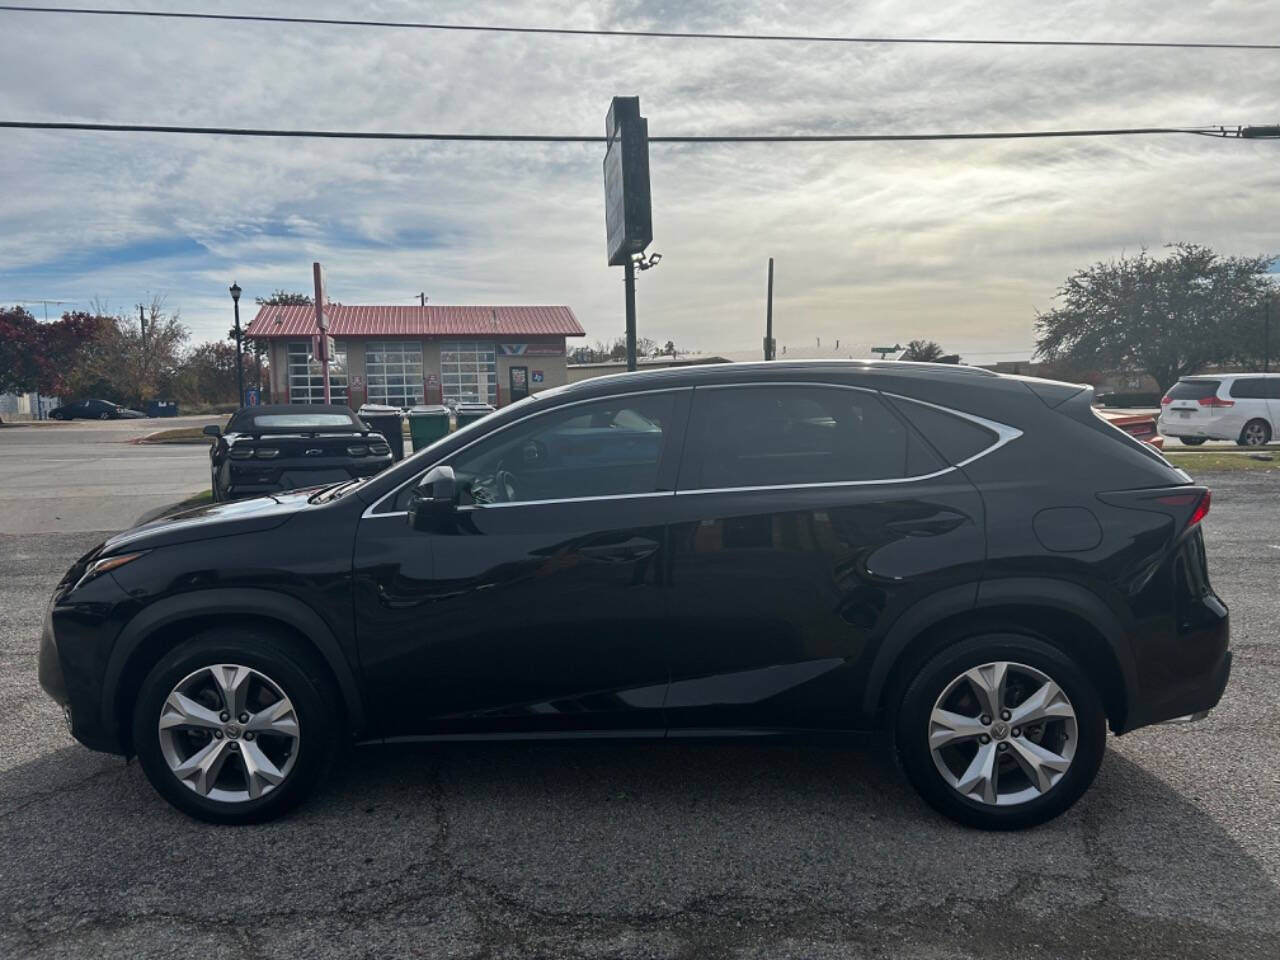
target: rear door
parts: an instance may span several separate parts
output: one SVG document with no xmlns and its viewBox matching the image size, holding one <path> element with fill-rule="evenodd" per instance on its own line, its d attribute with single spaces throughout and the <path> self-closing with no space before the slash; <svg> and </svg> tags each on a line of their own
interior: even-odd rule
<svg viewBox="0 0 1280 960">
<path fill-rule="evenodd" d="M 671 618 L 667 632 L 672 681 L 666 704 L 671 733 L 700 728 L 846 728 L 856 724 L 865 677 L 878 640 L 894 620 L 924 595 L 954 586 L 976 591 L 984 550 L 982 500 L 960 471 L 950 468 L 882 394 L 865 389 L 815 383 L 697 387 L 673 513 L 670 567 Z"/>
<path fill-rule="evenodd" d="M 1220 417 L 1222 410 L 1218 404 L 1218 394 L 1221 381 L 1217 379 L 1197 378 L 1184 378 L 1175 383 L 1168 393 L 1169 403 L 1165 405 L 1164 415 L 1177 434 L 1179 427 L 1192 427 L 1205 428 Z"/>
</svg>

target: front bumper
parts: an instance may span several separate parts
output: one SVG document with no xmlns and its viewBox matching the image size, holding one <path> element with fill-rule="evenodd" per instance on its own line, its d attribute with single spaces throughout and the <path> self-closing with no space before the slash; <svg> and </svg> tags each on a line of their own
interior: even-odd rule
<svg viewBox="0 0 1280 960">
<path fill-rule="evenodd" d="M 119 730 L 104 718 L 102 710 L 103 679 L 108 653 L 121 625 L 114 615 L 120 601 L 127 598 L 110 575 L 103 575 L 82 588 L 84 602 L 62 605 L 55 600 L 49 603 L 42 626 L 37 656 L 38 680 L 43 690 L 61 707 L 72 736 L 90 749 L 113 753 L 123 753 Z"/>
</svg>

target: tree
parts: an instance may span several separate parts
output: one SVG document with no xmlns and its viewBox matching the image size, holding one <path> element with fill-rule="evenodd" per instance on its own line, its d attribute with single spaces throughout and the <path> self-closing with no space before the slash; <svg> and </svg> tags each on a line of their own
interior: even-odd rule
<svg viewBox="0 0 1280 960">
<path fill-rule="evenodd" d="M 286 291 L 282 289 L 277 289 L 269 297 L 255 297 L 255 303 L 260 306 L 275 306 L 312 305 L 314 301 L 311 295 L 303 293 Z"/>
<path fill-rule="evenodd" d="M 236 361 L 236 352 L 234 344 L 221 341 L 202 343 L 194 348 L 183 358 L 175 381 L 176 395 L 184 404 L 199 403 L 209 404 L 235 403 L 237 398 Z M 250 358 L 243 355 L 245 383 L 253 383 L 253 376 Z"/>
<path fill-rule="evenodd" d="M 82 372 L 97 365 L 95 361 L 114 325 L 114 318 L 83 312 L 66 313 L 57 321 L 41 323 L 21 307 L 0 308 L 0 392 L 20 392 L 37 391 L 49 395 L 75 395 Z"/>
<path fill-rule="evenodd" d="M 900 359 L 904 361 L 921 362 L 947 362 L 944 358 L 946 354 L 942 346 L 933 340 L 916 339 L 910 341 Z"/>
<path fill-rule="evenodd" d="M 1037 357 L 1064 369 L 1146 373 L 1166 389 L 1180 377 L 1198 372 L 1212 364 L 1258 365 L 1262 350 L 1262 313 L 1267 295 L 1277 288 L 1267 273 L 1277 258 L 1223 256 L 1206 247 L 1188 243 L 1168 244 L 1165 258 L 1153 257 L 1144 248 L 1136 255 L 1098 263 L 1072 274 L 1058 292 L 1059 306 L 1036 317 Z"/>
</svg>

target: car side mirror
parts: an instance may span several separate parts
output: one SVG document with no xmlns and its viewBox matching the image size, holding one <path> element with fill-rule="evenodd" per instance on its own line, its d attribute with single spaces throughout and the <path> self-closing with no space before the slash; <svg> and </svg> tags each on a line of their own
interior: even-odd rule
<svg viewBox="0 0 1280 960">
<path fill-rule="evenodd" d="M 221 436 L 221 429 L 216 425 L 211 424 L 205 426 L 202 431 L 204 435 L 216 438 Z"/>
<path fill-rule="evenodd" d="M 458 503 L 458 488 L 453 468 L 446 465 L 438 465 L 430 470 L 413 490 L 408 503 L 407 512 L 409 525 L 415 530 L 426 531 L 437 529 L 443 516 L 452 514 Z"/>
</svg>

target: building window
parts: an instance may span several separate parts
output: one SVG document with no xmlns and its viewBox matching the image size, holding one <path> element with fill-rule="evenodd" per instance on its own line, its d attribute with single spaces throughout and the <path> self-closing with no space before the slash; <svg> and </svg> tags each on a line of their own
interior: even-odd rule
<svg viewBox="0 0 1280 960">
<path fill-rule="evenodd" d="M 323 373 L 321 363 L 311 355 L 311 341 L 297 341 L 288 343 L 288 385 L 290 402 L 300 404 L 319 404 L 324 402 Z M 335 343 L 334 356 L 329 363 L 331 403 L 347 404 L 347 372 L 345 343 L 339 341 Z"/>
<path fill-rule="evenodd" d="M 369 341 L 366 346 L 366 368 L 367 398 L 370 403 L 385 404 L 398 407 L 406 407 L 422 403 L 424 399 L 422 345 L 420 341 Z"/>
<path fill-rule="evenodd" d="M 485 402 L 497 405 L 497 379 L 496 348 L 493 342 L 454 342 L 446 341 L 441 343 L 441 378 L 443 402 Z"/>
</svg>

